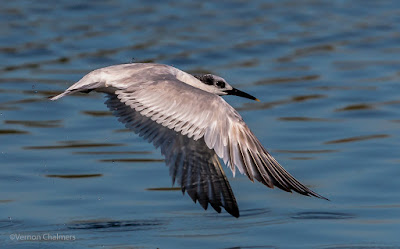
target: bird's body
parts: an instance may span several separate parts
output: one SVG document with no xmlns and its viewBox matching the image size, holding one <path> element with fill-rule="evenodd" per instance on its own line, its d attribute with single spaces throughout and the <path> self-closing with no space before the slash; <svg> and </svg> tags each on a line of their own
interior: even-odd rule
<svg viewBox="0 0 400 249">
<path fill-rule="evenodd" d="M 211 74 L 194 76 L 168 65 L 145 63 L 135 63 L 111 66 L 92 71 L 62 93 L 52 98 L 53 101 L 74 92 L 89 92 L 93 90 L 106 93 L 108 98 L 106 104 L 126 127 L 143 137 L 149 142 L 153 143 L 156 148 L 160 147 L 170 171 L 173 182 L 177 181 L 181 186 L 183 192 L 187 192 L 193 200 L 198 202 L 206 209 L 209 203 L 218 213 L 222 207 L 233 216 L 238 217 L 239 213 L 236 201 L 219 161 L 218 156 L 231 169 L 234 175 L 236 167 L 243 174 L 247 175 L 251 181 L 257 180 L 269 187 L 276 186 L 286 191 L 293 190 L 304 195 L 314 196 L 326 199 L 307 188 L 290 175 L 264 148 L 247 126 L 238 112 L 219 96 L 230 94 L 258 100 L 252 96 L 233 88 L 222 78 Z"/>
</svg>

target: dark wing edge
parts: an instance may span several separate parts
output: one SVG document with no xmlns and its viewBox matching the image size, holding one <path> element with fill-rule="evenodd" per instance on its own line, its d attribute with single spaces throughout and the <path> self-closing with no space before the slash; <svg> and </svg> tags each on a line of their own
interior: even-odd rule
<svg viewBox="0 0 400 249">
<path fill-rule="evenodd" d="M 232 171 L 235 172 L 235 166 L 252 181 L 256 180 L 271 188 L 275 186 L 285 191 L 290 192 L 294 191 L 307 196 L 312 196 L 323 199 L 328 200 L 328 199 L 316 193 L 305 186 L 297 180 L 280 165 L 261 144 L 245 123 L 235 109 L 228 104 L 221 98 L 221 106 L 224 102 L 227 109 L 231 109 L 230 112 L 225 112 L 226 120 L 220 120 L 220 125 L 209 126 L 204 135 L 207 146 L 214 149 L 219 157 L 223 158 L 223 160 Z M 230 129 L 225 129 L 222 127 L 230 127 Z"/>
<path fill-rule="evenodd" d="M 125 126 L 149 142 L 153 143 L 156 148 L 161 147 L 161 153 L 166 157 L 166 163 L 169 168 L 173 185 L 176 180 L 181 187 L 183 194 L 185 190 L 195 203 L 198 201 L 203 208 L 207 209 L 209 203 L 219 214 L 222 206 L 229 214 L 235 217 L 239 217 L 239 210 L 233 193 L 229 183 L 222 169 L 221 165 L 217 156 L 213 150 L 208 148 L 203 139 L 194 140 L 173 130 L 167 128 L 149 118 L 142 115 L 121 101 L 116 94 L 107 94 L 106 104 L 115 116 L 119 117 L 119 121 L 125 124 Z"/>
</svg>

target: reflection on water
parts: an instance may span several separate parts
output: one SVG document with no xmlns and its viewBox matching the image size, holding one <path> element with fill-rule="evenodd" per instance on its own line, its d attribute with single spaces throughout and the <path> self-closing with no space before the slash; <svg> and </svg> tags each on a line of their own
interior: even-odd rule
<svg viewBox="0 0 400 249">
<path fill-rule="evenodd" d="M 291 160 L 311 160 L 316 159 L 316 157 L 290 157 Z"/>
<path fill-rule="evenodd" d="M 271 210 L 270 209 L 262 208 L 259 208 L 255 209 L 245 209 L 241 211 L 241 217 L 246 217 L 259 216 L 266 215 L 266 214 L 271 212 Z"/>
<path fill-rule="evenodd" d="M 61 141 L 57 142 L 65 145 L 58 145 L 38 146 L 27 146 L 22 149 L 31 150 L 48 150 L 57 149 L 76 148 L 81 148 L 100 147 L 107 147 L 122 146 L 125 144 L 113 143 L 91 143 L 83 141 Z"/>
<path fill-rule="evenodd" d="M 0 129 L 0 135 L 16 134 L 30 134 L 28 133 L 30 132 L 21 130 L 13 129 Z"/>
<path fill-rule="evenodd" d="M 0 200 L 0 203 L 5 203 L 12 202 L 14 200 Z"/>
<path fill-rule="evenodd" d="M 387 134 L 376 134 L 374 135 L 368 135 L 362 136 L 352 137 L 341 139 L 329 141 L 325 142 L 325 144 L 330 144 L 345 143 L 361 141 L 376 139 L 385 138 L 391 137 Z"/>
<path fill-rule="evenodd" d="M 297 121 L 314 122 L 330 122 L 339 121 L 337 120 L 328 119 L 324 118 L 320 118 L 304 117 L 279 117 L 278 120 L 285 121 Z"/>
<path fill-rule="evenodd" d="M 355 105 L 351 105 L 341 108 L 340 108 L 335 111 L 345 111 L 362 110 L 373 109 L 375 108 L 371 105 L 365 104 L 353 104 Z"/>
<path fill-rule="evenodd" d="M 41 121 L 31 120 L 5 120 L 4 123 L 7 124 L 14 124 L 21 125 L 27 127 L 32 127 L 49 128 L 60 127 L 61 125 L 61 120 L 45 120 Z"/>
<path fill-rule="evenodd" d="M 321 77 L 317 75 L 306 75 L 308 76 L 303 76 L 288 78 L 284 78 L 282 77 L 270 79 L 266 79 L 259 81 L 255 82 L 254 85 L 264 85 L 282 83 L 286 84 L 286 83 L 305 82 L 306 80 L 306 82 L 319 79 Z"/>
<path fill-rule="evenodd" d="M 46 177 L 55 178 L 64 178 L 68 179 L 83 178 L 100 177 L 104 175 L 102 174 L 84 174 L 68 175 L 58 175 L 52 174 L 54 175 L 45 175 Z"/>
<path fill-rule="evenodd" d="M 20 225 L 21 227 L 21 222 L 16 221 L 12 221 L 9 219 L 4 219 L 0 220 L 0 229 L 17 229 Z"/>
<path fill-rule="evenodd" d="M 73 154 L 79 154 L 96 155 L 111 155 L 128 154 L 152 154 L 152 152 L 150 151 L 80 151 L 76 152 L 73 152 Z"/>
<path fill-rule="evenodd" d="M 112 116 L 112 113 L 108 111 L 82 111 L 82 113 L 90 116 L 99 117 L 108 116 Z"/>
<path fill-rule="evenodd" d="M 304 212 L 298 213 L 292 216 L 293 219 L 315 219 L 319 220 L 328 219 L 350 219 L 355 218 L 355 216 L 351 214 L 342 213 L 324 212 L 320 212 L 316 211 L 318 212 Z"/>
<path fill-rule="evenodd" d="M 160 187 L 158 188 L 146 188 L 146 190 L 151 191 L 181 191 L 181 188 L 179 187 Z"/>
<path fill-rule="evenodd" d="M 336 111 L 347 111 L 362 110 L 366 110 L 373 109 L 384 106 L 385 105 L 399 105 L 400 103 L 400 101 L 398 100 L 392 100 L 390 101 L 386 101 L 378 103 L 360 104 L 355 104 L 347 106 L 342 108 L 336 109 Z"/>
<path fill-rule="evenodd" d="M 163 226 L 166 224 L 164 222 L 157 220 L 133 220 L 129 221 L 123 220 L 125 221 L 109 220 L 82 220 L 80 221 L 73 221 L 67 225 L 69 229 L 79 229 L 90 230 L 95 229 L 96 231 L 107 232 L 113 232 L 132 231 L 152 229 L 156 229 L 161 226 Z"/>
<path fill-rule="evenodd" d="M 296 59 L 296 57 L 303 57 L 311 55 L 314 53 L 329 52 L 330 52 L 336 49 L 331 45 L 324 45 L 326 44 L 322 45 L 310 46 L 294 50 L 290 55 L 284 56 L 278 58 L 278 61 L 283 62 L 288 62 L 292 60 Z"/>
<path fill-rule="evenodd" d="M 339 152 L 337 151 L 339 150 L 275 150 L 276 152 L 285 153 L 291 153 L 308 154 L 308 153 L 311 154 L 328 153 L 330 153 Z"/>
<path fill-rule="evenodd" d="M 2 2 L 0 12 L 0 151 L 0 237 L 4 248 L 222 248 L 399 248 L 400 213 L 399 180 L 400 90 L 399 1 L 258 1 L 170 2 L 94 1 L 77 4 L 73 1 L 41 2 L 30 4 L 18 0 Z M 266 188 L 243 177 L 235 177 L 224 167 L 240 206 L 241 218 L 234 219 L 226 213 L 217 214 L 210 210 L 205 211 L 177 189 L 172 187 L 168 170 L 159 152 L 121 125 L 103 105 L 103 97 L 97 94 L 78 95 L 54 104 L 48 100 L 93 69 L 132 61 L 166 63 L 192 73 L 212 73 L 223 76 L 229 83 L 261 99 L 261 104 L 232 97 L 224 98 L 239 110 L 253 132 L 281 163 L 302 182 L 331 198 L 331 203 Z M 10 233 L 28 234 L 46 232 L 76 235 L 77 241 L 11 241 Z"/>
<path fill-rule="evenodd" d="M 260 110 L 264 109 L 268 109 L 279 106 L 284 105 L 290 104 L 298 102 L 301 102 L 309 100 L 317 99 L 326 97 L 325 95 L 315 94 L 311 94 L 313 95 L 308 95 L 294 96 L 288 99 L 270 102 L 252 103 L 246 103 L 243 107 L 235 108 L 239 111 Z"/>
</svg>

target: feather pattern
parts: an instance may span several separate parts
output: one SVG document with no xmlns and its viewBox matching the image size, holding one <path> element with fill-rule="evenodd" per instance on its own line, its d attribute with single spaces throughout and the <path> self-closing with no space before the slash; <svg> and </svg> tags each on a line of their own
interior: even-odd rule
<svg viewBox="0 0 400 249">
<path fill-rule="evenodd" d="M 175 79 L 148 81 L 139 85 L 135 85 L 116 91 L 117 98 L 128 106 L 157 123 L 195 140 L 203 139 L 205 144 L 211 149 L 235 172 L 234 165 L 252 181 L 256 180 L 271 188 L 275 186 L 289 192 L 294 191 L 304 195 L 326 198 L 314 192 L 299 182 L 284 169 L 269 153 L 261 144 L 245 123 L 239 113 L 219 96 L 188 85 Z"/>
<path fill-rule="evenodd" d="M 107 98 L 106 104 L 115 116 L 119 117 L 119 121 L 125 124 L 125 126 L 133 131 L 151 143 L 156 147 L 161 147 L 161 153 L 166 157 L 166 164 L 170 169 L 173 185 L 176 180 L 181 187 L 183 192 L 187 192 L 194 202 L 198 201 L 205 210 L 209 203 L 217 212 L 221 212 L 221 206 L 229 213 L 235 217 L 239 217 L 239 210 L 234 195 L 223 171 L 218 158 L 213 150 L 207 147 L 204 140 L 194 140 L 173 130 L 169 129 L 136 111 L 123 103 L 113 94 L 107 94 Z"/>
</svg>

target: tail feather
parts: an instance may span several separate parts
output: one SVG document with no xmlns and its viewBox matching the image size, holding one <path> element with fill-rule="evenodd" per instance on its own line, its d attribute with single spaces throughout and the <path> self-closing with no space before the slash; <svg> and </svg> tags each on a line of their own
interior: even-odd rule
<svg viewBox="0 0 400 249">
<path fill-rule="evenodd" d="M 62 93 L 58 95 L 51 97 L 50 100 L 54 101 L 59 99 L 65 96 L 70 94 L 72 92 L 68 90 L 67 90 Z"/>
<path fill-rule="evenodd" d="M 97 82 L 86 84 L 81 85 L 83 84 L 81 82 L 77 82 L 62 93 L 58 95 L 52 97 L 49 99 L 53 101 L 59 99 L 67 95 L 77 92 L 81 92 L 88 93 L 91 91 L 104 86 L 104 83 L 100 82 Z"/>
</svg>

